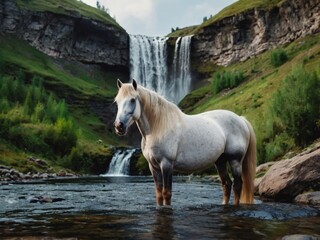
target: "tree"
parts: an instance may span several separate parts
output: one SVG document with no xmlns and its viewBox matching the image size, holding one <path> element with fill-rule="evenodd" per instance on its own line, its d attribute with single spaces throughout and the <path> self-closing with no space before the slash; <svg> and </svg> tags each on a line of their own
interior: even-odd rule
<svg viewBox="0 0 320 240">
<path fill-rule="evenodd" d="M 293 138 L 298 145 L 304 146 L 320 136 L 320 77 L 314 72 L 309 72 L 301 67 L 294 70 L 284 81 L 282 86 L 273 97 L 271 104 L 271 110 L 275 117 L 274 122 L 278 119 L 280 120 L 281 127 L 289 136 Z M 274 136 L 280 133 L 278 132 L 274 132 Z"/>
<path fill-rule="evenodd" d="M 97 9 L 101 9 L 101 5 L 99 1 L 97 1 L 96 4 Z"/>
</svg>

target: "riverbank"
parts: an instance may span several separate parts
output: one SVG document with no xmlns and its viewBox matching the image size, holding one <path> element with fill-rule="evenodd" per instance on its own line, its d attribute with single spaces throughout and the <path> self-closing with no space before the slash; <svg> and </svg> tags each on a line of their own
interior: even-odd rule
<svg viewBox="0 0 320 240">
<path fill-rule="evenodd" d="M 73 177 L 78 177 L 78 175 L 68 172 L 64 170 L 60 170 L 59 172 L 55 173 L 43 172 L 45 173 L 37 173 L 29 172 L 25 174 L 11 167 L 0 165 L 0 185 L 6 185 L 12 183 L 20 182 L 24 182 L 34 180 L 42 180 L 66 177 L 72 178 Z"/>
</svg>

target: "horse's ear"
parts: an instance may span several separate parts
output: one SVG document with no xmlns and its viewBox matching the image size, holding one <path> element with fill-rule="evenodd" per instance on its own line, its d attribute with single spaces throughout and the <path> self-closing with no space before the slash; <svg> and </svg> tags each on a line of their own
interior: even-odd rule
<svg viewBox="0 0 320 240">
<path fill-rule="evenodd" d="M 133 80 L 132 84 L 135 90 L 137 90 L 137 83 L 133 78 Z"/>
<path fill-rule="evenodd" d="M 123 84 L 118 78 L 117 80 L 117 86 L 119 90 Z"/>
</svg>

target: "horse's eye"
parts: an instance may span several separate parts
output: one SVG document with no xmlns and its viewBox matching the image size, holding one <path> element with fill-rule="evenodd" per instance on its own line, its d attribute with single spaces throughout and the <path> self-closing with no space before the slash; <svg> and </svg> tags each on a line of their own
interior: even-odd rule
<svg viewBox="0 0 320 240">
<path fill-rule="evenodd" d="M 130 101 L 131 103 L 135 103 L 135 99 L 133 97 Z"/>
</svg>

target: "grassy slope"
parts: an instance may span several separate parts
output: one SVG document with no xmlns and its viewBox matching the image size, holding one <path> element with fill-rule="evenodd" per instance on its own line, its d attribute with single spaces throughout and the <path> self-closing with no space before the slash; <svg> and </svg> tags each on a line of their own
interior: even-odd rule
<svg viewBox="0 0 320 240">
<path fill-rule="evenodd" d="M 284 64 L 277 68 L 272 66 L 270 62 L 270 51 L 264 53 L 252 59 L 229 66 L 222 69 L 231 71 L 236 70 L 243 71 L 246 77 L 246 82 L 238 87 L 221 93 L 215 96 L 212 92 L 211 78 L 204 87 L 198 89 L 190 93 L 180 104 L 181 108 L 185 111 L 192 114 L 214 109 L 228 109 L 245 116 L 253 123 L 255 129 L 259 129 L 257 138 L 262 133 L 260 127 L 262 122 L 267 120 L 267 115 L 268 103 L 273 94 L 279 87 L 287 74 L 291 73 L 291 70 L 304 63 L 304 67 L 309 70 L 315 70 L 319 72 L 320 66 L 320 34 L 297 40 L 284 48 L 290 59 Z"/>
<path fill-rule="evenodd" d="M 59 14 L 67 15 L 76 14 L 84 16 L 92 19 L 97 20 L 109 25 L 112 25 L 121 30 L 125 31 L 109 14 L 104 11 L 96 9 L 96 8 L 89 6 L 85 4 L 80 1 L 74 0 L 65 0 L 61 1 L 57 0 L 17 0 L 19 7 L 30 10 L 43 12 L 46 11 Z"/>
<path fill-rule="evenodd" d="M 58 98 L 64 98 L 73 99 L 73 104 L 68 106 L 71 112 L 80 128 L 80 136 L 79 143 L 81 148 L 88 152 L 100 154 L 110 154 L 106 146 L 122 144 L 115 135 L 106 130 L 106 124 L 95 114 L 88 107 L 88 100 L 93 99 L 96 101 L 109 99 L 112 103 L 116 90 L 114 81 L 118 78 L 126 78 L 118 72 L 114 72 L 110 69 L 108 72 L 97 69 L 84 67 L 83 65 L 65 61 L 61 59 L 54 59 L 38 51 L 25 42 L 9 36 L 0 36 L 0 61 L 6 65 L 5 73 L 10 74 L 20 69 L 27 74 L 27 78 L 31 80 L 34 75 L 38 75 L 44 78 L 44 85 L 49 91 L 54 92 Z M 22 9 L 43 12 L 51 12 L 57 14 L 76 16 L 84 16 L 115 27 L 120 30 L 125 31 L 110 15 L 103 11 L 92 7 L 76 0 L 17 0 L 18 6 Z M 18 169 L 25 172 L 35 170 L 35 166 L 30 166 L 26 161 L 26 157 L 34 154 L 16 148 L 9 143 L 0 139 L 0 164 L 14 166 Z M 102 140 L 104 144 L 97 144 L 98 139 Z"/>
<path fill-rule="evenodd" d="M 192 26 L 180 29 L 169 34 L 167 35 L 170 37 L 176 37 L 195 34 L 201 30 L 201 29 L 211 25 L 220 20 L 224 18 L 232 16 L 250 9 L 256 8 L 269 9 L 281 3 L 284 0 L 239 0 L 229 6 L 228 6 L 222 10 L 217 14 L 201 24 L 197 26 Z"/>
<path fill-rule="evenodd" d="M 79 65 L 72 63 L 63 63 L 63 59 L 58 61 L 40 52 L 33 48 L 24 41 L 11 37 L 0 36 L 0 60 L 6 64 L 6 71 L 21 69 L 31 78 L 34 75 L 42 76 L 45 80 L 44 84 L 49 91 L 53 91 L 58 97 L 68 97 L 73 96 L 77 101 L 73 105 L 69 105 L 69 108 L 81 129 L 80 146 L 83 146 L 87 151 L 101 153 L 103 154 L 106 150 L 103 145 L 96 143 L 99 138 L 106 144 L 110 144 L 115 145 L 119 144 L 119 139 L 112 133 L 106 131 L 104 123 L 92 112 L 86 107 L 88 99 L 92 98 L 112 101 L 116 91 L 114 80 L 118 78 L 120 73 L 108 73 L 96 71 L 89 73 Z M 14 166 L 23 171 L 30 170 L 25 168 L 24 159 L 30 154 L 16 148 L 5 142 L 0 140 L 0 151 L 1 155 L 0 164 L 2 164 Z M 71 74 L 75 72 L 78 74 Z"/>
<path fill-rule="evenodd" d="M 96 78 L 92 78 L 82 69 L 70 63 L 69 67 L 63 68 L 51 58 L 39 51 L 38 51 L 25 42 L 12 37 L 0 37 L 0 42 L 1 46 L 0 50 L 1 56 L 5 61 L 16 65 L 24 69 L 31 74 L 37 74 L 43 76 L 52 84 L 61 84 L 85 95 L 92 96 L 98 94 L 107 97 L 111 97 L 115 90 L 112 84 L 105 84 L 101 78 L 102 76 Z M 72 69 L 76 68 L 77 76 L 75 76 L 69 73 L 68 68 Z"/>
</svg>

